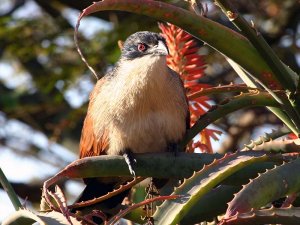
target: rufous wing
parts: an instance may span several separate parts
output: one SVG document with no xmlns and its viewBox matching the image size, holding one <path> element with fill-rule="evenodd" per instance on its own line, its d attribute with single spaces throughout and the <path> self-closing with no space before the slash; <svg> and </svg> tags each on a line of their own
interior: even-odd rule
<svg viewBox="0 0 300 225">
<path fill-rule="evenodd" d="M 186 94 L 186 89 L 185 89 L 183 81 L 178 73 L 170 68 L 169 69 L 171 76 L 175 76 L 178 80 L 185 96 L 186 104 L 187 106 L 186 111 L 187 109 L 186 122 L 186 129 L 189 129 L 190 127 L 190 114 L 189 105 L 189 101 Z"/>
<path fill-rule="evenodd" d="M 97 138 L 96 136 L 93 127 L 93 120 L 90 114 L 90 111 L 92 107 L 92 104 L 94 104 L 94 100 L 95 96 L 100 92 L 101 87 L 105 81 L 105 78 L 101 78 L 96 84 L 93 90 L 90 95 L 90 100 L 88 109 L 86 117 L 84 121 L 80 142 L 80 158 L 82 158 L 90 156 L 97 156 L 101 155 L 106 154 L 105 151 L 108 147 L 108 131 L 104 128 L 101 134 L 97 134 Z"/>
</svg>

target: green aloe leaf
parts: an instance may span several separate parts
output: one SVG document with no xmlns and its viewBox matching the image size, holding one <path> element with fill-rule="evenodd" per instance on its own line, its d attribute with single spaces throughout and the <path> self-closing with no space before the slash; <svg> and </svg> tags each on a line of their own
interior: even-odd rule
<svg viewBox="0 0 300 225">
<path fill-rule="evenodd" d="M 135 156 L 136 162 L 133 166 L 137 176 L 145 177 L 168 178 L 180 179 L 188 177 L 192 175 L 194 171 L 198 171 L 205 165 L 210 164 L 214 160 L 223 157 L 219 154 L 178 153 L 175 157 L 174 153 L 160 153 L 158 154 L 139 154 Z M 47 197 L 47 203 L 52 202 L 47 193 L 48 188 L 56 184 L 61 180 L 67 178 L 105 177 L 116 176 L 130 177 L 131 176 L 126 163 L 124 157 L 120 156 L 100 156 L 96 157 L 89 157 L 78 160 L 70 164 L 57 174 L 46 181 L 43 186 L 43 196 Z M 237 179 L 233 175 L 231 179 L 227 180 L 226 184 L 240 185 L 241 183 L 245 183 L 249 178 L 257 176 L 257 173 L 263 171 L 267 168 L 272 168 L 275 163 L 282 163 L 283 159 L 282 155 L 277 155 L 273 157 L 269 157 L 269 162 L 260 163 L 255 167 L 249 169 L 245 168 L 243 172 L 237 174 Z M 263 152 L 251 152 L 252 156 L 260 156 Z M 41 206 L 44 210 L 48 208 L 46 203 L 43 200 Z"/>
<path fill-rule="evenodd" d="M 252 147 L 251 148 L 251 150 L 260 150 L 276 152 L 299 152 L 300 150 L 300 140 L 298 139 L 294 139 L 296 140 L 271 140 L 267 141 L 267 140 L 260 144 L 257 144 L 257 145 L 253 142 L 255 144 L 251 144 Z M 248 149 L 248 145 L 244 148 L 248 150 L 250 149 L 250 148 Z"/>
<path fill-rule="evenodd" d="M 175 200 L 169 200 L 165 201 L 162 205 L 158 207 L 156 212 L 153 217 L 156 225 L 163 225 L 176 224 L 181 221 L 184 216 L 200 201 L 203 196 L 227 177 L 246 166 L 254 163 L 268 160 L 270 156 L 263 153 L 256 155 L 251 152 L 241 152 L 233 154 L 226 155 L 222 158 L 215 161 L 198 172 L 195 172 L 191 178 L 184 180 L 183 184 L 177 188 L 175 190 L 172 194 L 175 195 L 181 195 L 182 197 Z"/>
<path fill-rule="evenodd" d="M 10 199 L 15 209 L 16 210 L 17 210 L 22 207 L 22 206 L 13 188 L 9 182 L 1 168 L 0 166 L 0 183 L 5 191 L 7 192 L 8 196 Z"/>
<path fill-rule="evenodd" d="M 290 90 L 290 92 L 294 92 L 296 88 L 296 83 L 285 66 L 280 60 L 271 47 L 267 43 L 259 31 L 252 25 L 246 21 L 230 2 L 226 0 L 216 0 L 215 3 L 220 7 L 223 12 L 228 18 L 241 32 L 251 43 L 257 50 L 261 56 L 264 60 L 270 67 L 273 71 L 273 74 L 269 74 L 270 81 L 275 79 L 280 81 L 280 82 L 284 88 Z M 271 86 L 269 82 L 269 86 Z"/>
<path fill-rule="evenodd" d="M 272 107 L 267 107 L 270 111 L 276 115 L 292 132 L 296 135 L 299 133 L 298 130 L 297 126 L 293 123 L 292 119 L 281 109 Z M 239 65 L 230 59 L 226 57 L 226 59 L 228 62 L 236 72 L 243 81 L 244 82 L 250 87 L 255 88 L 259 87 L 259 84 L 255 83 L 252 78 L 251 74 L 246 73 Z M 278 97 L 272 90 L 265 86 L 265 89 L 271 94 L 277 99 L 278 99 Z"/>
<path fill-rule="evenodd" d="M 212 109 L 202 116 L 198 120 L 191 129 L 188 130 L 184 139 L 182 142 L 182 146 L 186 146 L 197 134 L 207 126 L 218 119 L 223 117 L 228 114 L 240 109 L 257 106 L 266 106 L 279 107 L 278 103 L 269 93 L 257 91 L 255 91 L 248 93 L 242 93 L 227 102 Z"/>
<path fill-rule="evenodd" d="M 292 132 L 286 127 L 283 127 L 276 130 L 272 130 L 272 132 L 270 133 L 266 133 L 262 136 L 261 136 L 255 140 L 250 140 L 252 141 L 248 144 L 243 145 L 246 147 L 241 151 L 246 150 L 252 150 L 257 147 L 276 139 L 284 136 Z M 299 142 L 296 140 L 294 140 L 295 144 Z M 286 146 L 282 146 L 280 147 L 284 147 Z M 283 149 L 282 149 L 283 151 L 285 150 Z M 284 143 L 287 144 L 289 143 Z"/>
<path fill-rule="evenodd" d="M 174 24 L 182 28 L 194 36 L 200 39 L 220 52 L 233 60 L 250 73 L 267 85 L 271 83 L 271 88 L 275 86 L 279 89 L 282 89 L 282 84 L 276 80 L 269 80 L 269 77 L 274 77 L 272 71 L 265 61 L 245 37 L 238 33 L 220 24 L 206 18 L 197 15 L 187 10 L 160 1 L 142 0 L 105 0 L 103 1 L 95 2 L 94 4 L 86 8 L 79 17 L 76 27 L 78 30 L 81 18 L 92 13 L 100 11 L 115 10 L 131 12 L 148 16 Z M 77 44 L 77 32 L 75 32 L 75 41 Z"/>
<path fill-rule="evenodd" d="M 135 155 L 136 163 L 132 166 L 137 176 L 163 178 L 175 178 L 180 179 L 190 177 L 194 171 L 197 171 L 203 168 L 203 166 L 211 163 L 215 160 L 221 158 L 225 155 L 218 154 L 178 153 L 175 157 L 174 153 L 157 153 L 153 154 L 148 153 L 144 154 L 139 154 Z M 132 176 L 125 161 L 124 157 L 120 156 L 114 156 L 105 155 L 101 156 L 89 157 L 77 160 L 67 166 L 48 181 L 52 184 L 63 178 L 71 178 L 75 179 L 80 178 L 103 177 L 120 176 Z M 254 166 L 248 171 L 247 167 L 243 173 L 247 176 L 251 176 L 264 168 L 268 168 L 276 163 L 282 163 L 283 159 L 283 155 L 274 155 L 267 164 L 266 162 L 259 164 L 258 169 Z M 263 152 L 257 151 L 251 152 L 252 156 L 260 156 Z"/>
<path fill-rule="evenodd" d="M 202 201 L 197 202 L 197 203 L 185 217 L 184 217 L 180 223 L 182 225 L 187 225 L 199 223 L 202 221 L 211 221 L 217 215 L 224 214 L 227 208 L 227 204 L 233 197 L 234 193 L 238 192 L 241 187 L 225 185 L 220 185 L 209 192 L 203 196 Z M 139 224 L 143 224 L 147 221 L 140 218 L 146 218 L 146 212 L 140 208 L 139 208 L 132 211 L 123 218 L 125 218 Z M 124 210 L 127 208 L 124 206 L 117 209 L 119 210 Z"/>
<path fill-rule="evenodd" d="M 206 194 L 201 198 L 201 201 L 198 201 L 196 204 L 188 213 L 182 220 L 180 223 L 182 225 L 187 225 L 199 223 L 203 221 L 211 221 L 217 215 L 223 214 L 226 211 L 227 207 L 227 202 L 229 202 L 233 197 L 234 193 L 235 193 L 241 188 L 236 186 L 221 185 L 216 188 L 215 188 Z"/>
<path fill-rule="evenodd" d="M 276 166 L 274 169 L 268 170 L 263 174 L 259 175 L 256 179 L 250 181 L 234 198 L 229 204 L 226 214 L 226 218 L 233 216 L 237 213 L 249 212 L 252 208 L 256 209 L 265 205 L 284 196 L 288 195 L 292 193 L 296 193 L 300 191 L 300 173 L 297 172 L 300 170 L 300 159 L 296 159 L 280 166 Z"/>
<path fill-rule="evenodd" d="M 231 84 L 227 85 L 220 85 L 215 87 L 201 88 L 200 90 L 189 95 L 188 94 L 188 99 L 191 100 L 192 100 L 196 99 L 200 97 L 213 95 L 234 92 L 238 93 L 242 92 L 255 91 L 260 91 L 260 89 L 256 88 L 249 87 L 244 84 L 236 85 L 238 84 Z"/>
<path fill-rule="evenodd" d="M 288 224 L 293 225 L 300 224 L 300 208 L 296 207 L 290 207 L 292 206 L 285 208 L 276 208 L 272 207 L 268 209 L 256 210 L 252 210 L 249 212 L 243 213 L 239 213 L 234 216 L 233 216 L 222 221 L 217 225 L 250 225 L 273 224 Z"/>
</svg>

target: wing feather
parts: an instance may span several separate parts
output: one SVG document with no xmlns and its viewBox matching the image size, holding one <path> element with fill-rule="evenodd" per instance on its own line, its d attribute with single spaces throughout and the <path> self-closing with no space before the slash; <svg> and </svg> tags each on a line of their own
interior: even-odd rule
<svg viewBox="0 0 300 225">
<path fill-rule="evenodd" d="M 90 100 L 86 117 L 84 121 L 83 127 L 81 135 L 80 146 L 80 158 L 91 156 L 97 156 L 101 155 L 106 154 L 105 151 L 108 147 L 108 131 L 104 128 L 103 131 L 100 135 L 96 137 L 93 127 L 93 122 L 92 118 L 90 114 L 90 109 L 91 109 L 94 102 L 95 97 L 99 92 L 101 88 L 101 87 L 105 81 L 105 78 L 101 78 L 96 84 L 93 90 L 90 95 Z"/>
<path fill-rule="evenodd" d="M 186 109 L 187 113 L 186 118 L 186 129 L 189 129 L 190 127 L 190 116 L 189 103 L 186 93 L 186 89 L 185 89 L 183 81 L 178 73 L 170 68 L 169 69 L 169 70 L 172 76 L 176 77 L 176 78 L 178 81 L 181 87 L 184 92 L 183 92 L 187 107 Z"/>
</svg>

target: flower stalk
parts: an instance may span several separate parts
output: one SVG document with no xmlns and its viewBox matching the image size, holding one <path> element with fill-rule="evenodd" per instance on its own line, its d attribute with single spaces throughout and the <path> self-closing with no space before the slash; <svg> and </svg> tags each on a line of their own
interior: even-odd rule
<svg viewBox="0 0 300 225">
<path fill-rule="evenodd" d="M 203 55 L 198 54 L 199 48 L 199 43 L 189 34 L 180 28 L 168 23 L 169 24 L 159 24 L 159 28 L 161 29 L 163 35 L 166 39 L 170 54 L 167 57 L 167 62 L 168 66 L 179 74 L 187 91 L 187 95 L 190 96 L 199 91 L 209 87 L 209 85 L 200 83 L 198 80 L 206 74 L 204 72 L 206 65 Z M 203 152 L 213 153 L 211 138 L 217 140 L 217 134 L 221 134 L 221 131 L 209 129 L 206 128 L 199 133 L 201 139 L 197 140 L 193 139 L 191 143 L 188 146 L 187 152 L 194 152 L 197 147 Z M 206 113 L 206 109 L 210 109 L 212 107 L 208 102 L 209 98 L 203 95 L 192 99 L 188 97 L 190 114 L 191 114 L 190 121 L 191 126 L 195 124 L 199 117 Z"/>
</svg>

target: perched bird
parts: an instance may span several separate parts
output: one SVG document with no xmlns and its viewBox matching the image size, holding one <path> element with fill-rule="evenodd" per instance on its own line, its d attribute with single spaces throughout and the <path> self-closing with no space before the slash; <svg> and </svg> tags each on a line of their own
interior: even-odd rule
<svg viewBox="0 0 300 225">
<path fill-rule="evenodd" d="M 152 32 L 145 31 L 135 33 L 128 37 L 123 46 L 121 56 L 114 69 L 97 82 L 90 96 L 90 101 L 82 132 L 80 143 L 80 158 L 89 156 L 110 155 L 123 155 L 127 157 L 132 153 L 147 153 L 162 152 L 172 150 L 176 144 L 180 142 L 189 126 L 189 110 L 184 87 L 179 75 L 170 69 L 166 63 L 166 58 L 168 51 L 165 40 L 161 35 Z M 101 196 L 114 189 L 119 184 L 125 181 L 115 177 L 116 178 L 101 178 L 85 179 L 87 186 L 80 197 L 80 201 L 86 200 Z M 132 173 L 134 173 L 129 159 L 129 167 Z"/>
</svg>

